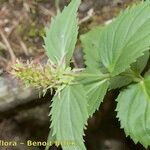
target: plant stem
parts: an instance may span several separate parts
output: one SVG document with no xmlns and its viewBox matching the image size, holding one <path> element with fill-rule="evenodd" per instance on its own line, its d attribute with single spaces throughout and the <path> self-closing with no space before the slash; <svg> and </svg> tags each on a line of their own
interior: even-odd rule
<svg viewBox="0 0 150 150">
<path fill-rule="evenodd" d="M 60 13 L 60 7 L 59 6 L 60 0 L 55 0 L 55 6 L 58 14 L 59 11 Z"/>
<path fill-rule="evenodd" d="M 135 70 L 129 69 L 129 71 L 127 72 L 122 73 L 121 75 L 123 76 L 127 76 L 132 78 L 134 82 L 139 82 L 143 80 L 143 78 L 140 74 L 140 73 L 133 71 Z"/>
</svg>

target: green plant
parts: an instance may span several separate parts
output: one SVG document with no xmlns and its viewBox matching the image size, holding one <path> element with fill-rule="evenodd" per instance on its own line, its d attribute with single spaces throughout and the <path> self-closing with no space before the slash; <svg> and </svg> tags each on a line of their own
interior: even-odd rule
<svg viewBox="0 0 150 150">
<path fill-rule="evenodd" d="M 44 38 L 45 45 L 44 47 L 49 58 L 49 62 L 44 66 L 36 66 L 31 63 L 24 64 L 19 62 L 14 68 L 13 74 L 22 79 L 28 85 L 32 85 L 38 87 L 43 87 L 44 91 L 48 89 L 55 89 L 56 91 L 52 101 L 50 114 L 51 118 L 51 128 L 48 141 L 57 141 L 57 145 L 61 145 L 64 150 L 85 150 L 83 139 L 84 130 L 88 119 L 99 107 L 107 91 L 113 89 L 122 87 L 119 95 L 117 99 L 117 107 L 116 109 L 121 126 L 125 131 L 126 135 L 131 137 L 135 143 L 140 142 L 146 149 L 150 144 L 150 75 L 148 71 L 145 75 L 141 75 L 149 59 L 150 33 L 150 1 L 141 2 L 127 9 L 123 12 L 109 25 L 102 27 L 98 27 L 80 37 L 84 48 L 86 69 L 75 69 L 70 68 L 70 61 L 76 44 L 78 31 L 77 10 L 80 4 L 80 0 L 72 0 L 72 2 L 60 13 L 53 19 L 50 26 L 46 30 L 46 35 Z M 69 145 L 65 143 L 70 142 Z M 45 148 L 48 150 L 49 146 Z"/>
</svg>

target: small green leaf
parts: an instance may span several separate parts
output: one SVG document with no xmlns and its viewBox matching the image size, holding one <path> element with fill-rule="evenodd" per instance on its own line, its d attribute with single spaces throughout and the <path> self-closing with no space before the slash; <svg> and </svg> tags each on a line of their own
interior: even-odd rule
<svg viewBox="0 0 150 150">
<path fill-rule="evenodd" d="M 99 72 L 95 73 L 91 73 L 87 68 L 81 75 L 80 82 L 81 83 L 84 85 L 84 89 L 85 89 L 87 95 L 88 105 L 88 110 L 89 116 L 92 116 L 95 111 L 99 109 L 100 105 L 101 104 L 108 89 L 109 83 L 109 76 L 104 74 L 98 73 Z M 82 78 L 82 75 L 86 75 L 84 76 Z"/>
<path fill-rule="evenodd" d="M 120 75 L 116 76 L 112 78 L 111 77 L 110 83 L 109 90 L 113 89 L 120 88 L 127 85 L 133 81 L 133 78 L 126 76 L 125 76 Z"/>
<path fill-rule="evenodd" d="M 117 99 L 117 103 L 118 102 L 116 110 L 118 111 L 117 117 L 118 117 L 121 123 L 121 128 L 124 128 L 125 132 L 127 136 L 130 135 L 130 136 L 134 141 L 135 143 L 140 142 L 146 149 L 150 144 L 150 76 L 149 76 L 137 84 L 132 85 L 127 89 L 122 91 L 119 95 Z"/>
<path fill-rule="evenodd" d="M 88 117 L 87 104 L 86 96 L 83 87 L 80 85 L 67 85 L 60 93 L 60 94 L 54 96 L 52 106 L 51 113 L 52 119 L 51 117 L 52 122 L 51 126 L 53 129 L 53 135 L 55 135 L 57 141 L 61 141 L 62 142 L 61 147 L 62 145 L 63 150 L 86 150 L 85 145 L 84 147 L 83 137 L 82 137 L 84 133 L 83 130 L 85 128 L 85 124 L 87 120 Z M 66 141 L 70 141 L 74 142 L 75 145 L 63 144 L 63 142 L 68 142 Z"/>
<path fill-rule="evenodd" d="M 131 8 L 129 8 L 118 16 L 111 24 L 105 27 L 100 35 L 101 36 L 99 41 L 100 45 L 99 50 L 100 59 L 104 65 L 113 76 L 120 74 L 120 73 L 129 68 L 132 63 L 135 62 L 138 57 L 142 56 L 145 51 L 149 50 L 150 42 L 150 1 L 145 1 L 147 2 L 142 2 L 137 5 L 136 5 Z"/>
<path fill-rule="evenodd" d="M 147 64 L 149 57 L 150 54 L 149 51 L 146 51 L 144 54 L 144 55 L 137 59 L 137 61 L 131 65 L 131 69 L 136 72 L 139 73 L 141 73 L 144 69 Z"/>
<path fill-rule="evenodd" d="M 45 47 L 44 45 L 47 54 L 50 60 L 55 64 L 57 64 L 64 59 L 65 59 L 65 63 L 68 64 L 72 56 L 75 46 L 75 44 L 77 40 L 78 29 L 77 12 L 80 2 L 80 0 L 72 0 L 70 4 L 60 13 L 53 19 L 52 19 L 50 27 L 49 26 L 46 30 L 46 37 L 44 37 Z"/>
<path fill-rule="evenodd" d="M 107 91 L 109 84 L 108 80 L 106 79 L 98 82 L 92 82 L 92 81 L 91 79 L 91 83 L 86 85 L 85 88 L 86 92 L 87 90 L 88 102 L 88 108 L 89 116 L 92 116 L 95 111 L 99 109 L 100 105 L 102 102 Z"/>
<path fill-rule="evenodd" d="M 137 73 L 137 75 L 141 73 L 142 73 L 142 72 L 144 69 L 148 61 L 149 57 L 149 51 L 146 51 L 144 55 L 139 58 L 138 58 L 136 62 L 132 64 L 131 65 L 130 69 L 126 70 L 125 72 L 131 74 L 131 71 L 135 72 L 136 75 Z M 113 89 L 120 88 L 127 85 L 133 81 L 134 79 L 134 77 L 126 76 L 125 76 L 124 72 L 120 74 L 120 75 L 113 77 L 110 81 L 110 89 Z"/>
</svg>

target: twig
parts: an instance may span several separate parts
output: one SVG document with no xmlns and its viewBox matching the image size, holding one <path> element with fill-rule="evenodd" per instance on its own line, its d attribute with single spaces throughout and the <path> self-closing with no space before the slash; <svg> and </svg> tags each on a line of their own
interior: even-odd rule
<svg viewBox="0 0 150 150">
<path fill-rule="evenodd" d="M 11 47 L 11 46 L 6 37 L 1 29 L 0 30 L 0 34 L 4 42 L 6 47 L 7 47 L 8 50 L 11 58 L 12 63 L 14 63 L 16 59 L 16 57 L 14 53 L 12 48 Z"/>
<path fill-rule="evenodd" d="M 25 44 L 22 40 L 20 40 L 20 44 L 26 56 L 29 56 L 28 50 Z"/>
<path fill-rule="evenodd" d="M 60 7 L 59 6 L 60 0 L 55 0 L 55 6 L 58 14 L 59 11 L 60 13 Z"/>
<path fill-rule="evenodd" d="M 29 56 L 28 50 L 27 47 L 24 42 L 23 42 L 19 36 L 17 36 L 17 38 L 22 48 L 22 49 L 27 57 L 28 56 Z"/>
<path fill-rule="evenodd" d="M 54 17 L 55 15 L 53 12 L 47 9 L 41 5 L 39 5 L 39 7 L 44 15 L 46 15 Z"/>
<path fill-rule="evenodd" d="M 94 12 L 93 8 L 92 8 L 87 12 L 87 16 L 82 19 L 79 21 L 79 25 L 87 21 L 93 16 Z"/>
</svg>

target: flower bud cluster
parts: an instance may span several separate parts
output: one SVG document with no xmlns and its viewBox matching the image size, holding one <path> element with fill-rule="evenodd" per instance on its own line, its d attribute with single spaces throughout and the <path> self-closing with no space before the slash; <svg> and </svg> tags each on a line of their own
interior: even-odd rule
<svg viewBox="0 0 150 150">
<path fill-rule="evenodd" d="M 65 66 L 60 66 L 62 65 L 57 66 L 53 65 L 48 62 L 47 64 L 43 65 L 34 63 L 33 61 L 28 61 L 25 63 L 22 62 L 17 60 L 17 62 L 12 68 L 11 74 L 20 79 L 21 79 L 26 86 L 30 86 L 38 88 L 41 88 L 45 90 L 49 89 L 53 89 L 57 90 L 59 88 L 68 84 L 73 84 L 74 77 L 75 73 L 72 71 L 70 67 L 66 68 Z"/>
</svg>

